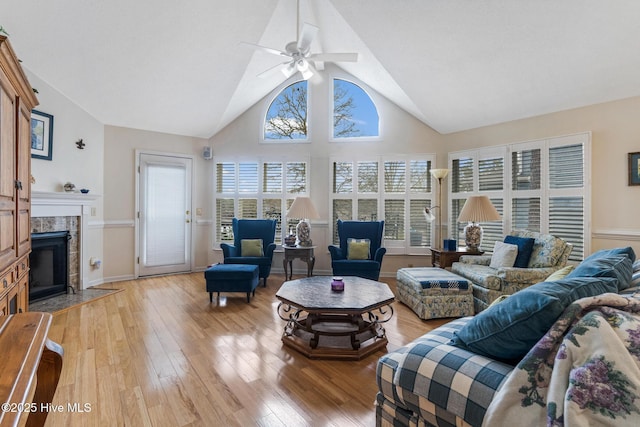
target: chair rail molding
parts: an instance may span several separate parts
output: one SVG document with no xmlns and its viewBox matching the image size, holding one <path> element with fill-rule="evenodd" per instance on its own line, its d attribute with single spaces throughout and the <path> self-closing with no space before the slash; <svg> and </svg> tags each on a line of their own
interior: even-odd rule
<svg viewBox="0 0 640 427">
<path fill-rule="evenodd" d="M 593 231 L 592 235 L 592 239 L 618 240 L 627 241 L 640 241 L 640 229 L 599 229 Z"/>
</svg>

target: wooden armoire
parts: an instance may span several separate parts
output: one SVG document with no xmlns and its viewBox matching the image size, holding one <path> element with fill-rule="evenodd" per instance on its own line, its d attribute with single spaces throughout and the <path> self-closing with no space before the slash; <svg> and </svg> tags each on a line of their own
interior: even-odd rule
<svg viewBox="0 0 640 427">
<path fill-rule="evenodd" d="M 39 103 L 7 38 L 0 35 L 0 284 L 0 316 L 28 311 L 29 261 L 29 254 L 31 250 L 30 227 L 31 193 L 30 189 L 31 181 L 31 128 L 30 124 L 31 110 Z"/>
</svg>

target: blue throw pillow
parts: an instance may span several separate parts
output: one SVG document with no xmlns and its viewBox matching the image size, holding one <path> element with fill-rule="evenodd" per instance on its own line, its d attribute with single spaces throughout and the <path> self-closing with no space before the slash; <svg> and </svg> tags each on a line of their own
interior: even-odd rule
<svg viewBox="0 0 640 427">
<path fill-rule="evenodd" d="M 635 253 L 632 247 L 622 247 L 618 248 L 608 249 L 603 249 L 596 252 L 592 254 L 582 261 L 585 262 L 590 260 L 612 256 L 621 255 L 625 255 L 629 257 L 633 264 L 634 260 L 635 262 L 636 257 Z"/>
<path fill-rule="evenodd" d="M 512 363 L 522 358 L 551 327 L 564 310 L 573 302 L 581 298 L 593 296 L 609 292 L 617 292 L 617 279 L 608 277 L 579 277 L 572 279 L 567 278 L 553 282 L 541 282 L 515 293 L 505 300 L 481 312 L 464 325 L 454 336 L 450 343 L 451 344 L 494 359 Z"/>
<path fill-rule="evenodd" d="M 514 263 L 514 267 L 527 268 L 531 257 L 535 240 L 534 238 L 527 238 L 507 235 L 504 240 L 504 243 L 513 244 L 518 246 L 518 254 Z"/>
<path fill-rule="evenodd" d="M 568 278 L 593 277 L 610 277 L 616 279 L 618 291 L 622 291 L 630 286 L 633 270 L 633 265 L 631 259 L 625 255 L 613 255 L 598 257 L 592 255 L 579 264 L 571 273 L 566 276 Z"/>
</svg>

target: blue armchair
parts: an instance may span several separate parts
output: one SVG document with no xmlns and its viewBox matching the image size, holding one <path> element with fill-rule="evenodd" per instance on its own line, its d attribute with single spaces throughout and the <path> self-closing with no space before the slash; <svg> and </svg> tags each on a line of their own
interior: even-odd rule
<svg viewBox="0 0 640 427">
<path fill-rule="evenodd" d="M 274 242 L 276 229 L 276 220 L 264 219 L 241 219 L 233 218 L 232 225 L 234 240 L 234 245 L 223 243 L 220 245 L 223 252 L 225 264 L 247 264 L 259 266 L 259 277 L 263 279 L 263 286 L 266 287 L 266 280 L 270 273 L 273 255 L 276 245 Z M 261 240 L 262 256 L 242 256 L 242 240 Z"/>
<path fill-rule="evenodd" d="M 381 247 L 384 225 L 384 221 L 349 221 L 337 220 L 337 227 L 340 247 L 331 244 L 328 248 L 331 254 L 333 274 L 335 276 L 356 276 L 374 280 L 378 280 L 383 257 L 386 252 L 386 248 Z M 349 239 L 365 239 L 369 240 L 369 253 L 365 257 L 355 256 L 350 256 L 348 252 L 349 246 Z M 367 258 L 365 259 L 348 259 L 350 258 Z"/>
</svg>

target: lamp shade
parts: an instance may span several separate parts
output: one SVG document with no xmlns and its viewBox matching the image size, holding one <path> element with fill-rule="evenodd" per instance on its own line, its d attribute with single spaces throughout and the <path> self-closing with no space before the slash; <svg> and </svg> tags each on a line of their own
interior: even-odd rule
<svg viewBox="0 0 640 427">
<path fill-rule="evenodd" d="M 313 203 L 309 197 L 300 196 L 295 199 L 287 213 L 287 218 L 308 219 L 319 219 L 320 217 L 317 212 Z"/>
<path fill-rule="evenodd" d="M 487 196 L 472 196 L 467 199 L 463 208 L 458 217 L 458 222 L 476 222 L 495 221 L 502 220 L 500 215 Z"/>
<path fill-rule="evenodd" d="M 431 172 L 432 176 L 437 179 L 443 179 L 448 175 L 449 171 L 448 169 L 432 169 Z"/>
</svg>

